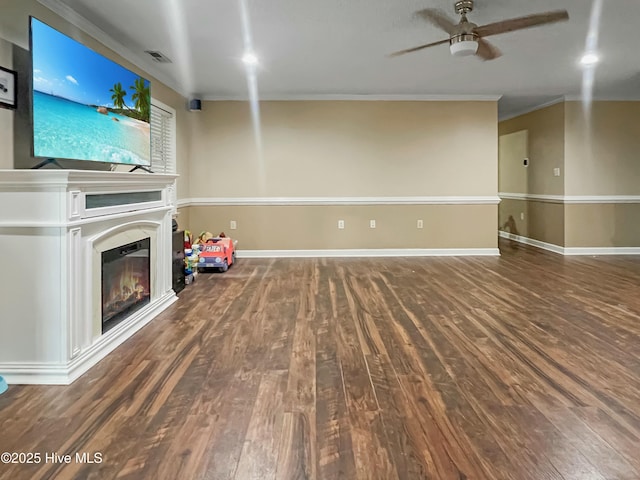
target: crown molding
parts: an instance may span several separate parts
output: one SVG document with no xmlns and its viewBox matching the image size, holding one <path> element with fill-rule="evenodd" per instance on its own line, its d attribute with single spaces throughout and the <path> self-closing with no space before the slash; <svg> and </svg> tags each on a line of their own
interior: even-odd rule
<svg viewBox="0 0 640 480">
<path fill-rule="evenodd" d="M 582 102 L 582 96 L 573 94 L 571 95 L 565 95 L 544 103 L 509 113 L 503 116 L 499 116 L 499 122 L 505 121 L 555 105 L 559 103 L 568 102 Z M 595 102 L 605 101 L 616 102 L 636 102 L 640 101 L 640 97 L 636 98 L 622 97 L 613 95 L 596 95 L 591 100 Z"/>
<path fill-rule="evenodd" d="M 426 102 L 467 101 L 467 102 L 476 101 L 496 102 L 503 96 L 499 95 L 421 95 L 389 94 L 314 94 L 282 94 L 276 95 L 266 94 L 259 97 L 260 101 L 422 101 Z M 204 95 L 201 100 L 208 101 L 247 101 L 249 96 L 243 95 L 232 95 L 228 96 L 220 95 Z"/>
<path fill-rule="evenodd" d="M 187 97 L 182 88 L 177 84 L 176 80 L 172 78 L 162 71 L 150 60 L 136 53 L 112 37 L 85 17 L 81 15 L 67 5 L 57 0 L 36 0 L 41 4 L 90 36 L 125 59 L 155 78 L 181 95 Z"/>
<path fill-rule="evenodd" d="M 635 98 L 624 97 L 613 95 L 595 95 L 592 99 L 592 101 L 598 101 L 621 102 L 639 102 L 640 98 L 636 94 Z M 582 95 L 567 95 L 564 97 L 566 101 L 579 102 L 583 101 Z"/>
<path fill-rule="evenodd" d="M 344 205 L 350 206 L 365 205 L 497 205 L 501 200 L 496 196 L 430 196 L 428 197 L 229 197 L 187 198 L 178 200 L 178 207 L 197 206 L 304 206 L 308 205 L 319 206 Z"/>
<path fill-rule="evenodd" d="M 559 103 L 568 102 L 582 101 L 582 95 L 565 95 L 551 101 L 531 107 L 513 112 L 503 116 L 499 116 L 498 122 L 507 121 L 517 117 L 555 105 Z M 636 102 L 640 101 L 640 98 L 622 98 L 618 96 L 604 95 L 602 96 L 595 96 L 591 101 L 630 102 Z"/>
<path fill-rule="evenodd" d="M 561 96 L 555 99 L 532 107 L 528 107 L 508 114 L 498 118 L 499 122 L 506 121 L 536 111 L 561 103 L 565 102 L 566 98 L 565 96 Z"/>
</svg>

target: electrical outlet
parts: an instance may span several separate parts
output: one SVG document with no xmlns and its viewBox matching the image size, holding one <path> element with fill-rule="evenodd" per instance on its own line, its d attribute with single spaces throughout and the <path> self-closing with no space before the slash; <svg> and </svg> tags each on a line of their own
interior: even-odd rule
<svg viewBox="0 0 640 480">
<path fill-rule="evenodd" d="M 375 229 L 376 227 L 376 220 L 370 220 L 370 227 L 371 229 Z"/>
<path fill-rule="evenodd" d="M 231 220 L 230 223 L 230 229 L 233 230 L 237 229 L 237 222 L 235 220 Z"/>
<path fill-rule="evenodd" d="M 345 224 L 344 220 L 338 220 L 338 229 L 343 229 L 345 228 Z"/>
<path fill-rule="evenodd" d="M 521 212 L 520 217 L 521 220 L 524 220 L 525 217 L 524 212 Z"/>
<path fill-rule="evenodd" d="M 554 176 L 559 177 L 560 175 L 560 168 L 554 168 L 553 170 Z"/>
<path fill-rule="evenodd" d="M 417 228 L 419 229 L 423 229 L 423 221 L 424 220 L 420 219 L 418 220 L 417 221 Z"/>
</svg>

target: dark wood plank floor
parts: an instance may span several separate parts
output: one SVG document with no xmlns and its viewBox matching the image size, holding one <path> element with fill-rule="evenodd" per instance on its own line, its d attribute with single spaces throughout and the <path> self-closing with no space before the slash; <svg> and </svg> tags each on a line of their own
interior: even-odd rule
<svg viewBox="0 0 640 480">
<path fill-rule="evenodd" d="M 14 386 L 0 398 L 0 452 L 102 453 L 102 464 L 0 465 L 1 479 L 261 479 L 390 479 L 640 480 L 640 257 L 568 258 L 505 242 L 501 258 L 313 259 L 241 260 L 226 274 L 204 274 L 180 295 L 180 301 L 69 387 Z"/>
</svg>

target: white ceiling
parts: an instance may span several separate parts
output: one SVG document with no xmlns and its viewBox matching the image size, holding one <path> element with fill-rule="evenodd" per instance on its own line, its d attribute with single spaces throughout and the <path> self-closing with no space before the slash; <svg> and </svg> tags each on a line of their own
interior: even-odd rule
<svg viewBox="0 0 640 480">
<path fill-rule="evenodd" d="M 386 95 L 411 96 L 446 95 L 504 95 L 499 104 L 501 116 L 509 115 L 566 95 L 579 95 L 581 87 L 582 72 L 577 62 L 584 48 L 593 0 L 477 0 L 470 20 L 480 25 L 508 18 L 566 7 L 571 18 L 568 22 L 500 35 L 490 39 L 505 55 L 489 63 L 473 58 L 453 58 L 445 45 L 395 58 L 386 57 L 390 52 L 445 38 L 445 34 L 412 14 L 417 10 L 429 7 L 441 8 L 454 17 L 453 0 L 316 0 L 246 0 L 254 48 L 260 60 L 257 79 L 261 98 L 308 97 L 327 95 Z M 244 49 L 240 0 L 53 0 L 87 19 L 136 56 L 145 57 L 144 50 L 159 50 L 174 61 L 169 65 L 152 64 L 151 70 L 184 94 L 208 98 L 247 98 L 247 87 L 244 65 L 239 61 Z M 636 47 L 640 22 L 640 0 L 613 0 L 605 2 L 599 30 L 599 51 L 603 60 L 596 70 L 596 95 L 603 98 L 640 99 L 640 55 Z"/>
</svg>

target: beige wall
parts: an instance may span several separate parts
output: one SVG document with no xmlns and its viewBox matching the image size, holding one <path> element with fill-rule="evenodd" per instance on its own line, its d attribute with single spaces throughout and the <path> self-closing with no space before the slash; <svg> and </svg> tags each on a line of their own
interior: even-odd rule
<svg viewBox="0 0 640 480">
<path fill-rule="evenodd" d="M 538 195 L 564 195 L 565 115 L 564 103 L 554 105 L 499 123 L 498 129 L 500 134 L 499 157 L 500 191 L 506 193 L 512 193 Z M 563 203 L 552 203 L 539 201 L 503 199 L 499 208 L 499 230 L 512 232 L 514 226 L 519 235 L 544 242 L 564 246 L 565 239 L 564 208 Z M 524 157 L 529 158 L 529 166 L 524 168 L 522 161 Z M 555 177 L 553 173 L 554 168 L 560 168 L 561 176 Z"/>
<path fill-rule="evenodd" d="M 525 200 L 502 199 L 499 210 L 499 229 L 506 232 L 560 246 L 565 246 L 565 212 L 563 203 L 556 203 Z M 525 215 L 521 220 L 521 213 Z"/>
<path fill-rule="evenodd" d="M 599 101 L 593 103 L 587 111 L 580 102 L 566 102 L 566 146 L 565 153 L 567 173 L 566 182 L 567 195 L 587 196 L 610 195 L 640 195 L 640 102 L 621 102 Z M 565 208 L 566 226 L 567 247 L 640 247 L 640 204 L 594 204 L 567 204 Z"/>
<path fill-rule="evenodd" d="M 191 231 L 197 236 L 204 230 L 216 234 L 222 231 L 239 241 L 238 248 L 244 250 L 357 249 L 404 248 L 497 248 L 495 225 L 497 210 L 495 205 L 382 205 L 377 206 L 206 206 L 189 208 Z M 337 229 L 337 220 L 345 220 L 345 230 Z M 237 222 L 237 230 L 228 230 L 231 219 Z M 424 229 L 416 229 L 418 218 L 424 221 Z M 370 219 L 376 220 L 376 229 L 369 228 Z"/>
<path fill-rule="evenodd" d="M 498 128 L 500 136 L 526 130 L 528 134 L 528 154 L 530 162 L 527 171 L 527 185 L 528 193 L 550 195 L 564 195 L 564 147 L 565 113 L 564 103 L 560 103 L 506 121 L 500 122 Z M 561 168 L 561 175 L 557 178 L 553 174 L 553 168 Z"/>
<path fill-rule="evenodd" d="M 190 207 L 182 207 L 178 209 L 178 214 L 175 220 L 178 222 L 178 226 L 180 230 L 189 230 L 191 225 L 190 218 Z M 215 232 L 218 233 L 220 232 Z"/>
<path fill-rule="evenodd" d="M 29 37 L 29 16 L 33 15 L 46 23 L 128 68 L 148 78 L 151 82 L 151 92 L 153 97 L 177 110 L 177 166 L 181 177 L 178 181 L 178 198 L 187 197 L 189 176 L 188 165 L 189 148 L 186 103 L 186 99 L 139 68 L 124 59 L 34 0 L 21 0 L 10 2 L 4 2 L 0 16 L 0 60 L 2 65 L 13 65 L 17 69 L 13 50 L 16 45 L 22 59 L 28 59 Z M 0 168 L 29 168 L 38 162 L 30 156 L 31 135 L 29 128 L 29 113 L 24 101 L 17 112 L 0 111 L 0 118 Z M 27 93 L 25 82 L 28 78 L 29 72 L 26 68 L 18 74 L 22 76 L 19 87 L 23 95 Z M 71 168 L 88 168 L 88 163 L 68 162 L 60 162 Z"/>
<path fill-rule="evenodd" d="M 530 238 L 537 239 L 544 242 L 560 246 L 565 246 L 565 214 L 564 205 L 560 203 L 554 203 L 534 201 L 529 201 L 527 210 L 528 214 L 528 230 Z"/>
<path fill-rule="evenodd" d="M 640 204 L 570 204 L 565 206 L 566 229 L 566 246 L 571 247 L 640 247 Z"/>
<path fill-rule="evenodd" d="M 534 112 L 500 123 L 500 165 L 501 192 L 578 196 L 640 195 L 640 102 L 614 102 L 596 101 L 586 111 L 580 102 L 567 102 Z M 500 230 L 510 230 L 504 226 L 511 215 L 520 235 L 566 247 L 640 247 L 640 204 L 623 204 L 595 203 L 581 204 L 502 200 L 499 211 Z M 502 184 L 517 190 L 522 182 L 519 173 L 503 166 L 502 157 L 514 150 L 515 134 L 520 131 L 527 131 L 531 164 L 528 170 L 530 177 L 527 183 L 530 189 L 524 192 L 503 189 Z M 552 177 L 552 171 L 556 163 L 564 167 L 562 177 Z M 520 221 L 519 214 L 525 211 L 525 221 Z M 564 189 L 558 184 L 564 177 Z"/>
<path fill-rule="evenodd" d="M 529 189 L 528 182 L 528 173 L 529 167 L 524 165 L 524 160 L 529 156 L 528 141 L 528 130 L 521 130 L 508 134 L 500 135 L 499 140 L 499 192 L 520 193 L 528 193 Z"/>
<path fill-rule="evenodd" d="M 610 102 L 600 101 L 593 103 L 589 112 L 585 112 L 580 102 L 566 102 L 566 148 L 565 153 L 567 174 L 566 181 L 566 195 L 640 195 L 640 101 L 630 102 Z"/>
<path fill-rule="evenodd" d="M 261 102 L 262 152 L 257 152 L 249 105 L 245 102 L 204 102 L 198 123 L 194 124 L 191 170 L 191 197 L 333 196 L 420 196 L 443 195 L 495 195 L 497 190 L 497 106 L 495 102 L 418 102 L 292 101 L 288 102 Z"/>
<path fill-rule="evenodd" d="M 272 101 L 260 103 L 262 151 L 257 150 L 249 105 L 245 102 L 205 102 L 198 122 L 194 123 L 191 171 L 191 197 L 196 198 L 227 197 L 322 197 L 497 196 L 497 106 L 495 102 L 448 102 Z M 195 233 L 206 230 L 216 233 L 223 230 L 239 240 L 243 249 L 422 248 L 496 248 L 497 205 L 266 206 L 189 207 L 190 229 Z M 229 220 L 238 221 L 238 230 L 229 231 Z M 337 230 L 338 219 L 346 220 L 346 230 Z M 377 220 L 377 229 L 369 229 L 370 219 Z M 425 221 L 421 231 L 415 226 L 418 219 Z"/>
<path fill-rule="evenodd" d="M 525 237 L 530 237 L 529 230 L 529 202 L 525 200 L 502 199 L 499 206 L 499 230 Z M 520 216 L 524 214 L 524 219 Z"/>
</svg>

